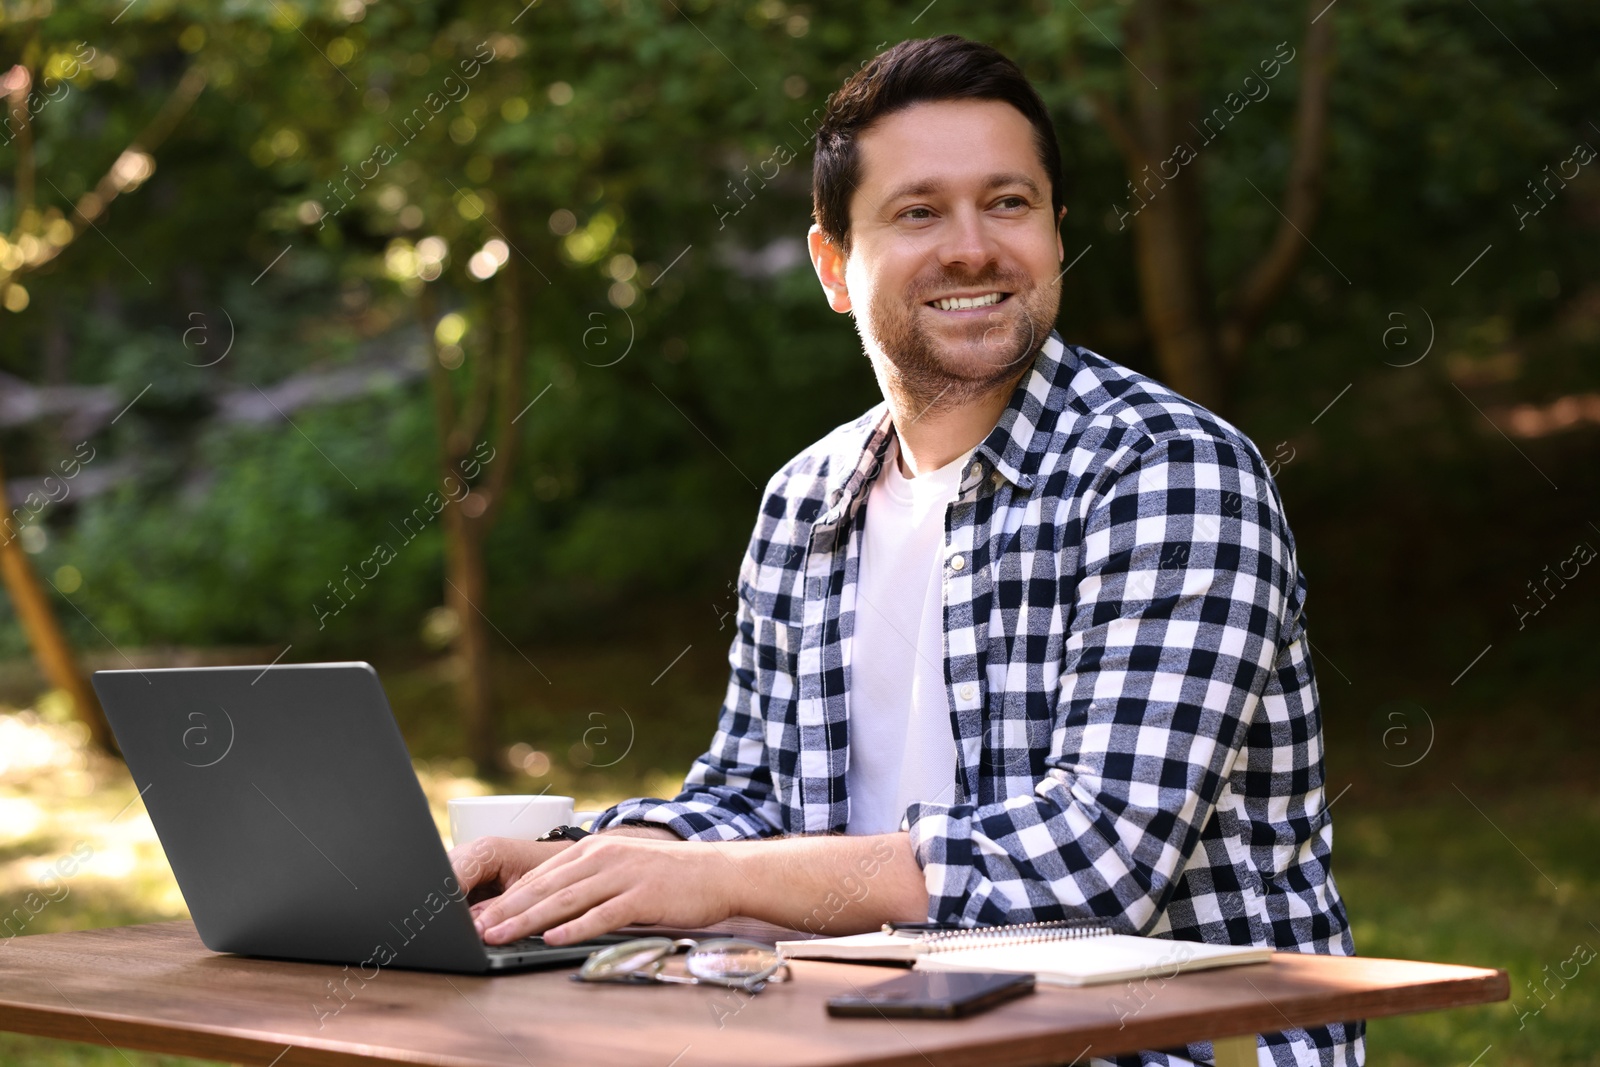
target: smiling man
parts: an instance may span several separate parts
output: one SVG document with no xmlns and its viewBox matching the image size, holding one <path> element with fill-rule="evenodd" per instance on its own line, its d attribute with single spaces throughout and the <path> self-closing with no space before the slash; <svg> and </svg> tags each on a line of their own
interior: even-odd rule
<svg viewBox="0 0 1600 1067">
<path fill-rule="evenodd" d="M 832 309 L 853 316 L 885 401 L 804 451 L 770 479 L 741 572 L 730 682 L 713 741 L 674 800 L 634 799 L 608 810 L 578 842 L 522 843 L 495 839 L 456 849 L 457 871 L 475 892 L 478 927 L 493 944 L 542 931 L 550 942 L 578 941 L 632 922 L 698 926 L 739 914 L 833 935 L 872 929 L 888 919 L 990 924 L 1095 916 L 1128 933 L 1336 954 L 1354 951 L 1344 909 L 1330 873 L 1332 830 L 1323 778 L 1321 723 L 1303 613 L 1304 585 L 1280 500 L 1257 448 L 1234 427 L 1181 396 L 1055 334 L 1065 253 L 1058 230 L 1066 211 L 1059 148 L 1043 102 L 1012 62 L 987 46 L 949 36 L 900 44 L 872 60 L 832 97 L 816 134 L 811 258 Z M 1262 1035 L 1261 1063 L 1311 1065 L 1363 1063 L 1361 1023 Z M 1117 1064 L 1184 1064 L 1212 1057 L 1206 1044 L 1118 1059 Z"/>
</svg>

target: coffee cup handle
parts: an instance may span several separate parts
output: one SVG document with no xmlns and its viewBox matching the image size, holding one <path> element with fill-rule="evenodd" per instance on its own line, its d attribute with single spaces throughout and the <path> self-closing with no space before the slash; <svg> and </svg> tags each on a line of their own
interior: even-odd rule
<svg viewBox="0 0 1600 1067">
<path fill-rule="evenodd" d="M 590 811 L 575 811 L 573 817 L 573 824 L 585 829 L 588 829 L 591 822 L 604 812 L 595 809 Z"/>
</svg>

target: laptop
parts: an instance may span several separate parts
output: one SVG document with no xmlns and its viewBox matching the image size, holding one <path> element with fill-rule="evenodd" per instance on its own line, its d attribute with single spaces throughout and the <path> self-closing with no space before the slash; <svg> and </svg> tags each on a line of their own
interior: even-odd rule
<svg viewBox="0 0 1600 1067">
<path fill-rule="evenodd" d="M 364 661 L 299 665 L 97 671 L 93 683 L 205 947 L 215 952 L 298 960 L 482 974 L 580 961 L 597 948 L 628 939 L 618 934 L 573 945 L 549 946 L 536 936 L 503 946 L 485 946 L 478 935 L 375 670 Z"/>
</svg>

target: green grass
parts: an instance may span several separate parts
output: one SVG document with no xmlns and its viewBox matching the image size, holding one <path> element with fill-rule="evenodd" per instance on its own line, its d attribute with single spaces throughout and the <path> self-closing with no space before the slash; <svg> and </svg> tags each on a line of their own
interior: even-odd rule
<svg viewBox="0 0 1600 1067">
<path fill-rule="evenodd" d="M 10 1033 L 0 1033 L 0 1063 L 24 1067 L 137 1067 L 223 1067 L 215 1062 L 184 1057 L 170 1056 L 71 1042 L 29 1037 Z"/>
<path fill-rule="evenodd" d="M 1336 878 L 1351 914 L 1358 953 L 1505 968 L 1512 979 L 1510 1003 L 1371 1022 L 1368 1034 L 1373 1063 L 1411 1065 L 1468 1064 L 1491 1046 L 1481 1065 L 1573 1065 L 1594 1063 L 1600 1052 L 1600 957 L 1582 967 L 1572 957 L 1576 945 L 1600 951 L 1600 931 L 1590 924 L 1600 917 L 1600 799 L 1558 787 L 1496 800 L 1489 794 L 1471 797 L 1481 811 L 1460 794 L 1433 795 L 1404 806 L 1365 809 L 1353 804 L 1336 821 Z M 1542 999 L 1529 989 L 1551 974 Z"/>
</svg>

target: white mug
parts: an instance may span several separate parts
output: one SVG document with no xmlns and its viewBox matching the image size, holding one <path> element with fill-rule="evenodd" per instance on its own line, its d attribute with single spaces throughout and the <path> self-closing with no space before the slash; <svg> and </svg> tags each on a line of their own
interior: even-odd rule
<svg viewBox="0 0 1600 1067">
<path fill-rule="evenodd" d="M 451 837 L 454 845 L 489 836 L 526 840 L 536 840 L 558 826 L 588 823 L 599 815 L 599 811 L 575 811 L 573 797 L 542 795 L 509 795 L 455 798 L 448 801 L 448 814 Z"/>
</svg>

